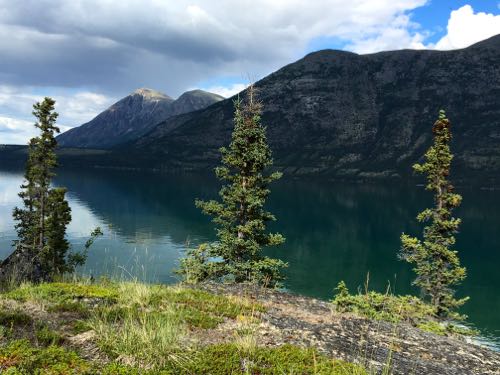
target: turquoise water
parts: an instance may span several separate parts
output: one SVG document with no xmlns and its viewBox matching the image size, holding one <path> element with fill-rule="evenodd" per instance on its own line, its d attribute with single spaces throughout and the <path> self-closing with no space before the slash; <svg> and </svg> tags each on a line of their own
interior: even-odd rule
<svg viewBox="0 0 500 375">
<path fill-rule="evenodd" d="M 394 293 L 419 293 L 409 285 L 413 277 L 410 267 L 397 259 L 401 231 L 419 235 L 421 228 L 414 218 L 419 211 L 431 204 L 433 198 L 420 187 L 413 185 L 350 184 L 335 182 L 282 180 L 274 185 L 268 207 L 278 218 L 272 229 L 283 233 L 288 240 L 282 247 L 270 250 L 269 254 L 289 262 L 286 287 L 292 291 L 324 299 L 332 298 L 333 289 L 340 280 L 345 280 L 351 290 L 361 287 L 369 274 L 369 287 L 384 292 L 389 284 Z M 218 182 L 210 177 L 200 177 L 96 170 L 92 172 L 60 171 L 54 183 L 69 188 L 69 199 L 73 212 L 73 220 L 67 232 L 74 248 L 81 249 L 90 231 L 99 224 L 106 234 L 94 244 L 83 272 L 94 275 L 133 276 L 149 281 L 170 283 L 177 280 L 172 272 L 186 247 L 214 239 L 214 232 L 209 218 L 203 215 L 193 205 L 194 198 L 212 198 L 217 196 Z M 500 342 L 500 278 L 498 272 L 500 261 L 500 191 L 492 191 L 458 188 L 465 200 L 457 213 L 463 220 L 456 247 L 464 264 L 468 270 L 468 277 L 458 291 L 459 296 L 467 295 L 472 298 L 461 311 L 469 316 L 469 321 L 494 341 Z M 19 201 L 17 195 L 22 179 L 21 172 L 0 172 L 0 259 L 8 255 L 11 241 L 15 238 L 11 216 L 12 209 Z"/>
</svg>

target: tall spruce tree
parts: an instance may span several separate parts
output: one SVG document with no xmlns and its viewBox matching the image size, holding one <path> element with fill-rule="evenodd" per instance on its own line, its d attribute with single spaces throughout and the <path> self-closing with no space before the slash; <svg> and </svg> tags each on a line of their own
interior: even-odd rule
<svg viewBox="0 0 500 375">
<path fill-rule="evenodd" d="M 71 210 L 65 198 L 66 189 L 62 188 L 50 188 L 51 181 L 55 174 L 54 170 L 57 165 L 55 151 L 57 144 L 54 134 L 59 133 L 59 128 L 55 125 L 58 115 L 55 111 L 55 100 L 46 97 L 42 102 L 36 103 L 33 107 L 33 114 L 37 120 L 35 127 L 40 130 L 40 135 L 31 139 L 29 143 L 29 150 L 25 173 L 25 180 L 21 188 L 20 196 L 24 207 L 16 207 L 13 212 L 18 238 L 14 243 L 15 251 L 0 266 L 0 276 L 15 278 L 21 280 L 26 279 L 37 282 L 52 279 L 54 275 L 61 274 L 72 270 L 75 264 L 67 259 L 69 244 L 65 238 L 67 226 L 71 220 Z"/>
<path fill-rule="evenodd" d="M 35 224 L 34 228 L 36 232 L 35 245 L 39 252 L 43 251 L 46 244 L 47 231 L 46 222 L 47 218 L 50 214 L 49 203 L 50 183 L 55 174 L 53 169 L 57 166 L 55 150 L 57 143 L 55 139 L 55 133 L 59 133 L 59 128 L 55 125 L 58 115 L 54 108 L 55 102 L 52 98 L 45 98 L 43 102 L 37 103 L 33 106 L 33 115 L 38 119 L 34 126 L 40 130 L 40 136 L 32 139 L 28 163 L 27 178 L 28 184 L 32 187 L 29 193 L 33 194 L 33 198 L 35 217 Z"/>
<path fill-rule="evenodd" d="M 221 200 L 196 201 L 196 205 L 206 214 L 213 216 L 213 221 L 216 225 L 218 241 L 210 245 L 202 245 L 198 249 L 189 252 L 188 258 L 182 261 L 180 272 L 187 276 L 195 274 L 191 281 L 207 278 L 228 279 L 238 282 L 254 282 L 262 285 L 275 286 L 282 279 L 281 270 L 287 264 L 279 260 L 264 256 L 262 251 L 264 247 L 279 245 L 285 241 L 281 234 L 267 232 L 267 222 L 275 220 L 274 216 L 263 207 L 270 192 L 267 185 L 281 177 L 281 172 L 267 173 L 266 169 L 272 165 L 272 155 L 266 139 L 265 128 L 261 123 L 261 104 L 255 99 L 255 88 L 250 86 L 243 101 L 238 97 L 234 102 L 234 128 L 231 142 L 228 148 L 221 148 L 222 166 L 216 168 L 216 176 L 225 183 L 219 193 Z"/>
<path fill-rule="evenodd" d="M 430 300 L 435 307 L 437 316 L 443 318 L 455 315 L 452 311 L 465 303 L 468 298 L 455 299 L 453 286 L 461 282 L 466 276 L 466 269 L 460 266 L 460 262 L 456 251 L 451 248 L 455 245 L 455 235 L 462 220 L 452 217 L 452 210 L 460 205 L 462 198 L 459 194 L 454 193 L 454 188 L 448 180 L 452 158 L 449 144 L 452 137 L 450 127 L 450 122 L 446 117 L 445 113 L 442 109 L 439 114 L 439 119 L 434 123 L 433 130 L 434 143 L 425 154 L 425 163 L 412 166 L 416 172 L 426 174 L 427 180 L 426 189 L 434 193 L 434 207 L 422 211 L 416 218 L 421 222 L 430 222 L 423 230 L 423 240 L 408 235 L 403 233 L 401 237 L 402 245 L 400 257 L 405 260 L 415 265 L 414 270 L 418 276 L 414 282 Z"/>
</svg>

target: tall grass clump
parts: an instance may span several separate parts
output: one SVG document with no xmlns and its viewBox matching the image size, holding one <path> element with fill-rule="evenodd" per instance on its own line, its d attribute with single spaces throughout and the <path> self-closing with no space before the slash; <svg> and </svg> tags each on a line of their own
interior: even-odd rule
<svg viewBox="0 0 500 375">
<path fill-rule="evenodd" d="M 143 365 L 154 368 L 161 367 L 170 362 L 179 360 L 180 343 L 185 333 L 185 328 L 179 315 L 173 308 L 163 312 L 151 312 L 129 308 L 115 309 L 107 308 L 92 316 L 88 324 L 95 332 L 100 347 L 111 356 L 136 365 Z"/>
<path fill-rule="evenodd" d="M 162 286 L 148 285 L 137 282 L 122 282 L 115 285 L 119 297 L 115 304 L 98 308 L 92 313 L 88 323 L 89 327 L 94 330 L 99 345 L 106 353 L 127 363 L 146 367 L 159 368 L 168 363 L 178 361 L 180 357 L 181 342 L 186 332 L 186 326 L 181 311 L 171 304 L 158 304 L 159 299 L 153 300 L 162 292 Z"/>
</svg>

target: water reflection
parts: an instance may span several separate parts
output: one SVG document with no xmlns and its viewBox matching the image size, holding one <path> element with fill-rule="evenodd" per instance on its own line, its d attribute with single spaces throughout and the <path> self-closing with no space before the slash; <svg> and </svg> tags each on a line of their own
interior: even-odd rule
<svg viewBox="0 0 500 375">
<path fill-rule="evenodd" d="M 413 276 L 409 266 L 397 260 L 400 232 L 419 234 L 421 229 L 414 219 L 416 213 L 428 206 L 432 199 L 422 188 L 400 185 L 352 185 L 333 182 L 292 181 L 288 180 L 275 184 L 268 207 L 280 220 L 271 227 L 287 236 L 287 242 L 282 248 L 269 250 L 270 254 L 289 262 L 287 287 L 294 291 L 322 298 L 331 298 L 336 283 L 343 278 L 352 290 L 362 285 L 369 272 L 371 288 L 384 291 L 388 284 L 398 293 L 418 292 L 409 286 Z M 218 184 L 212 177 L 199 176 L 161 175 L 144 173 L 103 171 L 88 173 L 61 171 L 54 184 L 69 188 L 69 199 L 73 212 L 73 220 L 69 229 L 69 236 L 74 248 L 82 247 L 87 235 L 97 224 L 104 229 L 105 236 L 96 242 L 84 271 L 91 274 L 134 275 L 150 281 L 170 282 L 175 280 L 172 272 L 187 243 L 194 244 L 213 239 L 214 232 L 209 218 L 202 215 L 193 205 L 194 198 L 212 198 L 217 196 Z M 500 281 L 496 275 L 500 257 L 500 238 L 497 231 L 500 220 L 500 198 L 497 191 L 460 190 L 464 197 L 464 203 L 457 213 L 463 220 L 457 243 L 463 263 L 468 269 L 468 278 L 458 292 L 473 297 L 463 310 L 477 326 L 500 338 L 500 318 L 497 313 L 500 309 Z M 18 201 L 17 192 L 22 180 L 22 174 L 0 172 L 0 257 L 7 256 L 14 233 L 10 212 Z"/>
</svg>

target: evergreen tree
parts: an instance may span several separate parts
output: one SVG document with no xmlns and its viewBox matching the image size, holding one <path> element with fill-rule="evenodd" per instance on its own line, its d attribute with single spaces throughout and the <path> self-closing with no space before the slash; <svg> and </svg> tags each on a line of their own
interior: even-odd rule
<svg viewBox="0 0 500 375">
<path fill-rule="evenodd" d="M 46 97 L 42 102 L 33 105 L 33 114 L 37 120 L 34 126 L 40 130 L 40 135 L 31 139 L 29 143 L 28 156 L 25 173 L 25 181 L 22 186 L 19 195 L 22 199 L 24 207 L 20 208 L 16 207 L 13 212 L 18 238 L 14 243 L 17 250 L 21 253 L 25 263 L 29 258 L 30 268 L 26 263 L 21 267 L 26 270 L 30 269 L 27 275 L 19 275 L 23 278 L 38 279 L 48 279 L 54 271 L 48 266 L 48 262 L 53 264 L 57 263 L 53 249 L 48 246 L 48 238 L 58 236 L 52 231 L 57 229 L 52 216 L 59 214 L 50 212 L 57 205 L 55 199 L 61 199 L 61 193 L 50 191 L 50 184 L 57 164 L 55 150 L 57 144 L 54 134 L 59 132 L 59 128 L 55 125 L 58 115 L 54 110 L 55 100 Z M 56 251 L 66 252 L 67 248 Z M 62 199 L 65 203 L 63 194 Z"/>
<path fill-rule="evenodd" d="M 244 101 L 239 98 L 235 100 L 234 129 L 229 148 L 221 148 L 222 166 L 215 169 L 217 177 L 226 183 L 219 192 L 221 201 L 196 201 L 196 205 L 206 214 L 213 216 L 213 221 L 216 225 L 218 241 L 210 245 L 205 244 L 190 252 L 188 258 L 182 261 L 180 273 L 184 274 L 188 280 L 195 281 L 206 278 L 229 279 L 239 283 L 248 281 L 274 287 L 282 278 L 279 270 L 287 265 L 280 260 L 264 256 L 262 252 L 264 247 L 279 245 L 284 242 L 284 237 L 280 234 L 267 233 L 266 223 L 275 220 L 274 216 L 263 207 L 270 192 L 267 185 L 281 177 L 281 173 L 266 173 L 266 169 L 272 165 L 271 151 L 266 140 L 265 129 L 261 124 L 261 105 L 255 98 L 255 90 L 251 85 Z"/>
<path fill-rule="evenodd" d="M 67 259 L 67 255 L 70 245 L 66 237 L 66 227 L 71 221 L 71 210 L 68 203 L 65 198 L 66 188 L 54 188 L 49 191 L 48 198 L 47 212 L 49 213 L 46 219 L 46 244 L 41 255 L 42 266 L 55 274 L 62 274 L 68 272 L 72 272 L 74 267 Z"/>
<path fill-rule="evenodd" d="M 59 132 L 59 128 L 55 125 L 58 115 L 54 110 L 55 100 L 46 97 L 42 102 L 33 105 L 33 114 L 37 120 L 34 126 L 40 130 L 40 136 L 30 139 L 25 174 L 25 181 L 22 186 L 19 195 L 22 199 L 24 208 L 14 208 L 13 217 L 17 222 L 16 227 L 18 238 L 14 243 L 17 253 L 17 259 L 21 259 L 25 263 L 19 267 L 27 273 L 18 277 L 34 281 L 49 280 L 56 274 L 61 274 L 70 270 L 66 258 L 70 243 L 65 239 L 66 227 L 71 220 L 71 210 L 65 198 L 66 189 L 60 188 L 50 188 L 51 180 L 55 174 L 53 169 L 57 166 L 55 150 L 57 143 L 54 135 Z"/>
<path fill-rule="evenodd" d="M 415 265 L 414 270 L 418 276 L 414 282 L 430 300 L 436 309 L 436 316 L 444 318 L 452 315 L 452 311 L 463 304 L 469 298 L 455 299 L 452 287 L 462 281 L 466 276 L 465 268 L 461 267 L 457 252 L 451 249 L 455 244 L 455 235 L 462 220 L 452 217 L 452 210 L 460 205 L 462 199 L 460 195 L 453 192 L 454 188 L 448 180 L 452 158 L 449 145 L 451 138 L 450 122 L 446 117 L 444 111 L 440 111 L 439 116 L 433 127 L 434 144 L 429 148 L 425 155 L 425 163 L 412 166 L 416 172 L 426 174 L 427 180 L 426 189 L 434 193 L 434 207 L 423 211 L 417 216 L 419 222 L 430 222 L 423 230 L 423 241 L 403 233 L 401 237 L 402 245 L 401 258 Z"/>
<path fill-rule="evenodd" d="M 23 200 L 24 209 L 15 208 L 14 213 L 14 218 L 20 222 L 16 225 L 19 241 L 26 245 L 37 248 L 41 251 L 45 245 L 45 234 L 46 228 L 45 223 L 47 215 L 48 198 L 51 179 L 54 175 L 54 169 L 56 166 L 56 157 L 55 153 L 56 141 L 53 133 L 59 133 L 59 129 L 55 125 L 58 115 L 54 110 L 55 101 L 50 98 L 45 98 L 43 102 L 37 103 L 33 106 L 33 114 L 38 120 L 34 126 L 40 130 L 40 136 L 31 139 L 29 145 L 29 151 L 25 174 L 25 183 L 20 187 L 23 189 L 19 195 Z"/>
<path fill-rule="evenodd" d="M 55 134 L 59 133 L 59 128 L 55 125 L 58 115 L 54 110 L 55 100 L 46 97 L 41 103 L 36 103 L 33 107 L 33 114 L 37 120 L 34 126 L 40 130 L 40 135 L 31 139 L 29 143 L 28 156 L 22 189 L 19 195 L 22 199 L 23 208 L 16 207 L 13 212 L 18 239 L 14 241 L 15 250 L 9 257 L 0 263 L 0 282 L 17 282 L 27 280 L 35 282 L 51 280 L 54 276 L 73 271 L 76 266 L 84 264 L 89 248 L 98 236 L 102 235 L 100 228 L 96 228 L 91 234 L 91 238 L 86 242 L 83 252 L 69 253 L 70 245 L 66 238 L 66 228 L 71 220 L 71 210 L 65 197 L 66 193 L 66 188 L 50 188 L 51 180 L 55 175 L 54 170 L 57 165 L 55 149 L 57 145 Z"/>
</svg>

